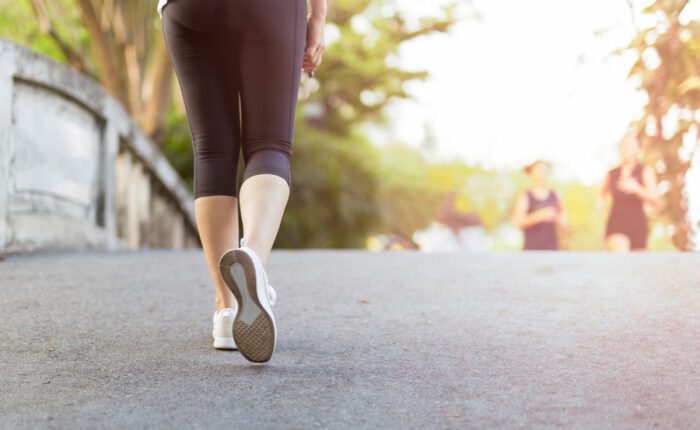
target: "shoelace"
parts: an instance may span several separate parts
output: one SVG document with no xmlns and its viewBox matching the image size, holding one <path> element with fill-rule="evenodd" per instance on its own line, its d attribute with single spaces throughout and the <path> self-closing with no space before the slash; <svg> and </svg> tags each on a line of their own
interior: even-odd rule
<svg viewBox="0 0 700 430">
<path fill-rule="evenodd" d="M 263 269 L 263 276 L 265 281 L 268 298 L 270 305 L 274 305 L 276 301 L 277 296 L 275 291 L 273 287 L 269 283 L 266 271 Z M 240 247 L 243 248 L 248 246 L 246 240 L 243 236 L 240 240 Z"/>
</svg>

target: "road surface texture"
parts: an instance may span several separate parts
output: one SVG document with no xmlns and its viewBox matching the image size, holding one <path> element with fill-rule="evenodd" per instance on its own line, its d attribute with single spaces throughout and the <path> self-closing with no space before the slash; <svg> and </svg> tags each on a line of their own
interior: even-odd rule
<svg viewBox="0 0 700 430">
<path fill-rule="evenodd" d="M 48 252 L 8 257 L 0 262 L 0 428 L 141 428 L 338 429 L 473 428 L 688 429 L 700 426 L 700 254 L 611 255 L 599 253 L 509 253 L 446 255 L 397 252 L 378 254 L 359 251 L 274 251 L 268 266 L 270 282 L 277 290 L 278 347 L 270 363 L 263 365 L 248 364 L 237 351 L 215 351 L 211 346 L 212 290 L 201 251 L 148 251 Z"/>
</svg>

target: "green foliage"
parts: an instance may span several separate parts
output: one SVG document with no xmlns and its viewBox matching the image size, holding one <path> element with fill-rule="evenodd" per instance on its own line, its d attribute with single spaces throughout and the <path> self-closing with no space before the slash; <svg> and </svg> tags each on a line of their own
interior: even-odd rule
<svg viewBox="0 0 700 430">
<path fill-rule="evenodd" d="M 464 192 L 466 196 L 462 208 L 468 211 L 478 213 L 481 217 L 485 227 L 490 230 L 500 227 L 502 224 L 510 222 L 516 199 L 520 191 L 526 187 L 527 180 L 519 171 L 497 170 L 491 170 L 480 168 L 471 172 L 464 185 Z"/>
<path fill-rule="evenodd" d="M 363 135 L 358 133 L 347 137 L 331 136 L 325 132 L 307 128 L 302 139 L 298 139 L 293 150 L 291 195 L 276 243 L 280 247 L 325 247 L 338 248 L 363 246 L 366 236 L 377 227 L 380 203 L 377 199 L 377 159 L 376 150 Z"/>
<path fill-rule="evenodd" d="M 409 239 L 416 230 L 426 227 L 435 216 L 442 199 L 442 192 L 431 184 L 428 180 L 431 168 L 418 151 L 412 148 L 398 144 L 392 144 L 380 149 L 380 157 L 381 162 L 377 173 L 379 177 L 380 187 L 378 193 L 378 199 L 381 203 L 381 232 L 396 234 Z"/>
<path fill-rule="evenodd" d="M 182 113 L 177 110 L 175 103 L 170 103 L 166 120 L 167 122 L 168 138 L 165 142 L 162 148 L 163 153 L 191 190 L 193 189 L 194 181 L 194 156 L 192 144 L 192 139 L 187 118 L 183 117 Z"/>
<path fill-rule="evenodd" d="M 384 121 L 384 108 L 392 99 L 409 97 L 403 86 L 407 81 L 426 78 L 426 71 L 406 71 L 395 64 L 401 44 L 414 38 L 435 32 L 447 31 L 456 20 L 454 5 L 438 9 L 437 17 L 424 17 L 417 26 L 408 24 L 408 20 L 393 0 L 338 0 L 332 2 L 328 20 L 329 34 L 336 33 L 337 39 L 328 45 L 322 66 L 318 73 L 320 90 L 312 94 L 308 101 L 320 103 L 323 110 L 323 128 L 339 134 L 348 134 L 353 127 L 372 121 Z"/>
<path fill-rule="evenodd" d="M 26 1 L 6 0 L 0 0 L 0 33 L 0 37 L 10 40 L 28 47 L 38 52 L 63 62 L 62 56 L 49 37 L 42 33 L 30 8 Z"/>
<path fill-rule="evenodd" d="M 384 109 L 391 100 L 410 97 L 403 87 L 407 81 L 426 78 L 425 71 L 407 71 L 395 65 L 400 46 L 407 41 L 433 32 L 446 31 L 456 20 L 454 7 L 437 8 L 436 17 L 423 18 L 420 22 L 411 24 L 393 0 L 339 0 L 331 2 L 328 20 L 329 43 L 315 81 L 304 82 L 300 103 L 292 167 L 292 193 L 276 245 L 288 247 L 350 247 L 363 246 L 368 235 L 391 226 L 391 220 L 401 215 L 414 221 L 398 223 L 402 233 L 408 234 L 409 226 L 423 224 L 427 214 L 415 215 L 406 204 L 410 198 L 425 195 L 421 182 L 405 176 L 420 177 L 420 162 L 409 164 L 394 160 L 400 168 L 391 170 L 392 174 L 382 174 L 384 162 L 392 163 L 369 142 L 362 128 L 369 123 L 382 124 L 385 120 Z M 394 185 L 389 196 L 385 184 L 387 180 Z M 408 197 L 402 200 L 393 198 L 400 194 Z"/>
<path fill-rule="evenodd" d="M 598 206 L 597 202 L 598 194 L 598 188 L 578 183 L 555 183 L 553 187 L 558 193 L 561 199 L 563 208 L 567 218 L 569 230 L 562 238 L 562 244 L 566 249 L 575 250 L 605 250 L 604 234 L 607 217 L 607 210 Z"/>
<path fill-rule="evenodd" d="M 458 194 L 456 205 L 458 211 L 465 213 L 475 213 L 480 217 L 486 230 L 495 230 L 509 221 L 513 205 L 519 189 L 525 188 L 526 178 L 517 172 L 489 170 L 478 166 L 470 166 L 458 161 L 433 163 L 428 163 L 418 150 L 399 144 L 391 144 L 380 149 L 381 166 L 379 170 L 380 180 L 379 194 L 382 205 L 382 232 L 397 234 L 409 239 L 415 231 L 427 227 L 437 214 L 447 193 L 455 190 Z"/>
<path fill-rule="evenodd" d="M 0 37 L 6 38 L 60 62 L 67 62 L 67 59 L 54 40 L 46 33 L 42 32 L 29 1 L 25 0 L 0 0 Z M 83 54 L 86 60 L 90 58 L 89 49 L 89 37 L 81 23 L 78 11 L 72 0 L 64 0 L 46 3 L 49 13 L 60 18 L 53 22 L 56 33 L 65 40 L 69 42 L 73 50 Z"/>
</svg>

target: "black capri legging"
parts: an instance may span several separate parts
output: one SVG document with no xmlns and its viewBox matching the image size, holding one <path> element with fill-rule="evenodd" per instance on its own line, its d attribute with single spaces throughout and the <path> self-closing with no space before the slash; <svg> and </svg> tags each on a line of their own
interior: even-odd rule
<svg viewBox="0 0 700 430">
<path fill-rule="evenodd" d="M 306 37 L 307 0 L 169 0 L 162 11 L 165 42 L 183 95 L 194 150 L 194 198 L 210 195 L 238 196 L 237 171 L 239 156 L 242 147 L 245 166 L 243 181 L 256 174 L 268 173 L 282 177 L 291 185 L 290 169 L 297 99 Z"/>
</svg>

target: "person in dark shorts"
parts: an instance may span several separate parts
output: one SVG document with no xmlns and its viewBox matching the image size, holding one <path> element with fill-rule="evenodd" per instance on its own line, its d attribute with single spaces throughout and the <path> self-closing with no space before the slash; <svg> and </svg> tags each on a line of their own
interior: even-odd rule
<svg viewBox="0 0 700 430">
<path fill-rule="evenodd" d="M 551 165 L 547 162 L 542 160 L 538 160 L 527 166 L 524 170 L 531 177 L 532 187 L 519 196 L 515 206 L 513 218 L 515 224 L 524 231 L 524 241 L 523 250 L 560 250 L 560 244 L 558 230 L 566 228 L 566 220 L 559 197 L 555 191 L 548 186 Z"/>
<path fill-rule="evenodd" d="M 634 135 L 626 135 L 619 144 L 621 164 L 608 172 L 601 188 L 601 199 L 611 195 L 612 203 L 608 215 L 605 234 L 607 250 L 617 252 L 640 251 L 647 250 L 648 221 L 644 206 L 656 207 L 657 201 L 656 186 L 657 182 L 656 175 L 653 169 L 640 163 L 639 158 L 641 147 L 639 140 Z"/>
<path fill-rule="evenodd" d="M 267 362 L 275 349 L 277 335 L 276 324 L 270 306 L 276 301 L 276 293 L 269 283 L 264 267 L 276 237 L 289 198 L 291 183 L 291 162 L 297 100 L 302 72 L 313 73 L 320 65 L 324 44 L 323 35 L 327 6 L 324 0 L 301 0 L 159 0 L 157 10 L 161 17 L 164 40 L 183 96 L 194 154 L 194 206 L 197 225 L 207 263 L 215 288 L 215 306 L 212 335 L 216 349 L 238 349 L 245 358 L 254 362 Z M 239 185 L 237 170 L 240 153 L 246 165 Z M 239 240 L 238 213 L 239 202 L 244 235 Z"/>
</svg>

